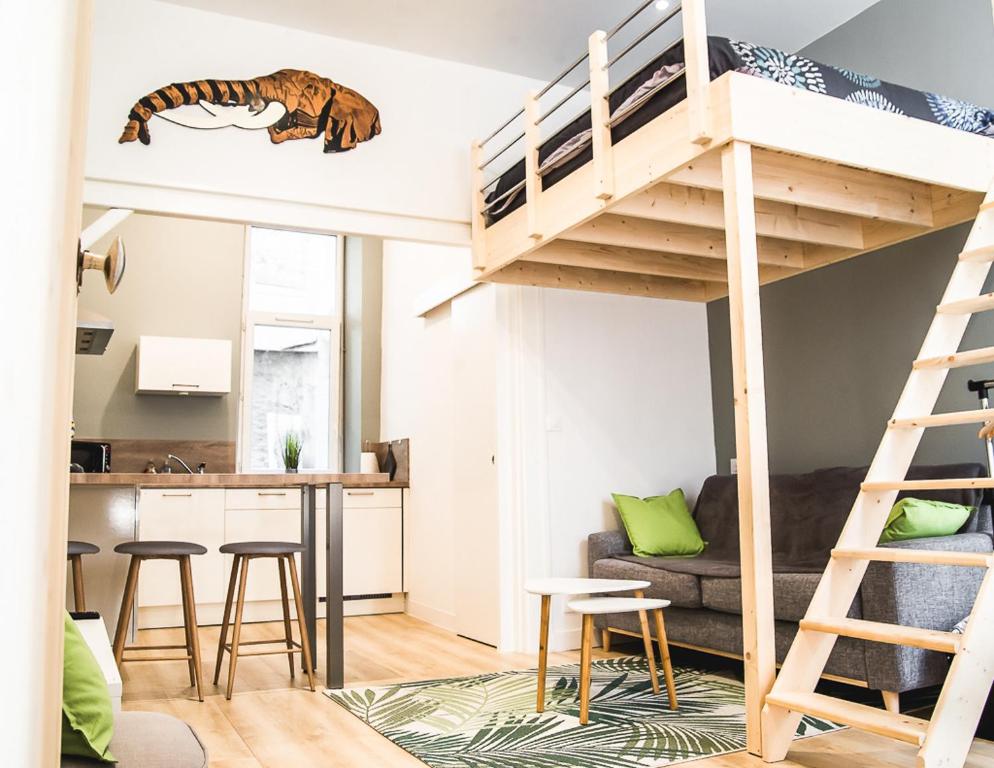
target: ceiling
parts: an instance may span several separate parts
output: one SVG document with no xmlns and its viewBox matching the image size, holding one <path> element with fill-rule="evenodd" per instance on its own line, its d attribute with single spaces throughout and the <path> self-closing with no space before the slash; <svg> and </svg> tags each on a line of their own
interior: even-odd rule
<svg viewBox="0 0 994 768">
<path fill-rule="evenodd" d="M 176 4 L 485 67 L 549 80 L 585 48 L 587 36 L 594 30 L 610 28 L 642 0 L 364 0 L 192 0 L 166 0 Z M 791 51 L 798 50 L 875 4 L 874 0 L 707 0 L 709 33 L 748 40 Z M 644 13 L 659 14 L 654 7 Z"/>
</svg>

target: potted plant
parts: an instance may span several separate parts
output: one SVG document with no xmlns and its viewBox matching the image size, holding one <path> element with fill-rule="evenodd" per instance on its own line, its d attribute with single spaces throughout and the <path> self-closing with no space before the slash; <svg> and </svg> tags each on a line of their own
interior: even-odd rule
<svg viewBox="0 0 994 768">
<path fill-rule="evenodd" d="M 294 432 L 289 432 L 284 435 L 282 450 L 282 457 L 286 473 L 295 473 L 298 471 L 300 458 L 302 447 L 302 439 L 300 435 Z"/>
</svg>

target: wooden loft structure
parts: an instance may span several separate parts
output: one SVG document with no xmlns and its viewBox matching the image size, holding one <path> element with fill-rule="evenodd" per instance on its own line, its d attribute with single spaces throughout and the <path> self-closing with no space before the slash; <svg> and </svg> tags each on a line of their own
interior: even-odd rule
<svg viewBox="0 0 994 768">
<path fill-rule="evenodd" d="M 772 762 L 784 759 L 802 713 L 817 715 L 918 745 L 920 766 L 963 766 L 994 672 L 994 579 L 988 570 L 964 636 L 846 619 L 846 614 L 870 560 L 893 560 L 990 568 L 993 559 L 970 554 L 881 549 L 875 546 L 899 490 L 993 486 L 992 480 L 905 481 L 905 476 L 925 428 L 994 420 L 994 410 L 932 414 L 949 368 L 994 361 L 994 347 L 958 352 L 970 315 L 994 308 L 994 295 L 980 294 L 994 257 L 994 140 L 730 71 L 711 82 L 703 0 L 685 0 L 666 17 L 682 12 L 687 98 L 617 143 L 611 141 L 608 39 L 652 3 L 646 2 L 610 33 L 594 32 L 585 57 L 589 70 L 589 89 L 593 159 L 544 191 L 539 158 L 541 115 L 538 100 L 558 82 L 528 96 L 524 108 L 499 131 L 523 117 L 526 204 L 486 227 L 485 171 L 513 142 L 484 162 L 485 142 L 473 144 L 473 266 L 477 280 L 696 301 L 728 296 L 730 307 L 742 568 L 744 650 L 748 751 Z M 766 419 L 759 286 L 975 218 L 975 224 L 839 542 L 778 677 L 775 660 Z M 813 693 L 838 635 L 957 652 L 931 722 Z"/>
</svg>

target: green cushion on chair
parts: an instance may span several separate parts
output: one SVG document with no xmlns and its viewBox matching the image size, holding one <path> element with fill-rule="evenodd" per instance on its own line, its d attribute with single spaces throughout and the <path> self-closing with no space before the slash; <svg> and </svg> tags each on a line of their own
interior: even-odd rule
<svg viewBox="0 0 994 768">
<path fill-rule="evenodd" d="M 885 543 L 913 539 L 945 536 L 955 534 L 964 524 L 973 510 L 972 507 L 950 503 L 910 498 L 904 498 L 896 503 L 889 514 L 886 526 L 878 542 Z"/>
<path fill-rule="evenodd" d="M 677 489 L 664 496 L 657 496 L 644 499 L 618 494 L 612 494 L 633 547 L 634 554 L 638 556 L 692 556 L 700 554 L 706 548 L 695 522 L 689 510 L 682 489 Z"/>
<path fill-rule="evenodd" d="M 97 661 L 82 635 L 67 611 L 64 618 L 64 664 L 63 681 L 62 754 L 92 758 L 109 763 L 117 762 L 108 750 L 113 733 L 113 711 L 106 681 Z"/>
</svg>

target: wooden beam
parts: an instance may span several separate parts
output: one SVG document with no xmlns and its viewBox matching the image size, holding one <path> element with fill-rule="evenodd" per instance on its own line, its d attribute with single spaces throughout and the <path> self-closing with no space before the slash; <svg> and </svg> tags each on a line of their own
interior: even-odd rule
<svg viewBox="0 0 994 768">
<path fill-rule="evenodd" d="M 489 275 L 486 279 L 490 282 L 587 291 L 656 298 L 703 302 L 707 300 L 707 283 L 702 281 L 684 280 L 664 277 L 632 274 L 625 272 L 519 261 L 506 266 L 498 272 Z"/>
<path fill-rule="evenodd" d="M 524 113 L 525 165 L 526 221 L 528 238 L 539 241 L 543 236 L 540 224 L 540 213 L 542 185 L 542 179 L 539 173 L 540 127 L 538 123 L 540 115 L 539 103 L 537 91 L 529 91 L 525 102 Z"/>
<path fill-rule="evenodd" d="M 604 214 L 569 231 L 565 236 L 571 240 L 588 243 L 653 250 L 718 259 L 726 259 L 725 235 L 722 230 L 666 223 L 635 217 Z M 759 238 L 759 263 L 800 269 L 804 267 L 804 249 L 802 244 L 770 238 Z"/>
<path fill-rule="evenodd" d="M 756 197 L 862 217 L 879 219 L 929 228 L 933 225 L 931 187 L 923 183 L 815 160 L 764 150 L 754 150 L 754 185 Z M 712 152 L 693 160 L 666 177 L 669 182 L 710 189 L 721 189 L 722 178 L 719 158 Z"/>
<path fill-rule="evenodd" d="M 861 248 L 863 244 L 863 220 L 852 216 L 768 200 L 756 200 L 757 234 L 792 241 L 850 248 Z M 719 191 L 665 183 L 619 201 L 610 207 L 610 213 L 667 222 L 724 230 L 723 194 Z"/>
<path fill-rule="evenodd" d="M 600 269 L 693 280 L 725 282 L 726 272 L 723 264 L 717 260 L 666 253 L 650 250 L 599 245 L 563 240 L 556 240 L 526 255 L 523 260 L 528 262 Z"/>
<path fill-rule="evenodd" d="M 769 479 L 764 371 L 753 182 L 752 149 L 748 144 L 733 142 L 722 149 L 721 159 L 728 244 L 728 277 L 735 421 L 742 592 L 742 616 L 745 678 L 747 751 L 755 755 L 762 755 L 761 712 L 776 675 L 770 523 Z"/>
<path fill-rule="evenodd" d="M 485 224 L 483 218 L 483 211 L 485 196 L 482 190 L 484 182 L 484 175 L 480 166 L 483 161 L 483 153 L 482 146 L 479 141 L 474 141 L 471 145 L 470 151 L 471 215 L 471 253 L 472 267 L 474 271 L 482 271 L 486 265 L 486 241 Z"/>
<path fill-rule="evenodd" d="M 710 61 L 706 19 L 705 0 L 682 0 L 682 13 L 685 65 L 686 69 L 685 75 L 689 109 L 689 137 L 692 143 L 703 145 L 710 143 L 713 137 L 710 108 Z"/>
<path fill-rule="evenodd" d="M 592 148 L 594 168 L 594 194 L 597 199 L 604 200 L 612 198 L 615 192 L 614 177 L 613 149 L 609 122 L 610 116 L 609 95 L 608 48 L 606 32 L 596 31 L 589 38 L 588 43 L 589 83 L 591 103 Z"/>
</svg>

